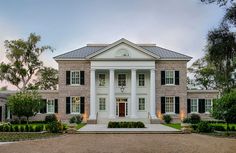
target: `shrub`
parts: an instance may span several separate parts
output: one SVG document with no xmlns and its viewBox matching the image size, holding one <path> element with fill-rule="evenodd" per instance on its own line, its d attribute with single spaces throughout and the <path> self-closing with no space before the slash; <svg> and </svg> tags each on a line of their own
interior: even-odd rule
<svg viewBox="0 0 236 153">
<path fill-rule="evenodd" d="M 55 114 L 49 114 L 51 115 L 47 115 L 45 118 L 45 122 L 48 123 L 56 121 L 58 121 L 58 120 Z"/>
<path fill-rule="evenodd" d="M 39 132 L 43 131 L 43 125 L 36 125 L 35 128 L 35 132 Z"/>
<path fill-rule="evenodd" d="M 15 132 L 13 126 L 11 125 L 10 124 L 10 128 L 9 132 Z"/>
<path fill-rule="evenodd" d="M 73 116 L 71 117 L 69 122 L 71 123 L 75 123 L 78 124 L 82 122 L 83 118 L 83 116 L 81 115 L 75 115 L 77 116 Z"/>
<path fill-rule="evenodd" d="M 163 119 L 165 122 L 165 123 L 169 124 L 172 120 L 172 117 L 169 115 L 165 115 L 164 114 Z"/>
<path fill-rule="evenodd" d="M 35 132 L 35 130 L 33 126 L 31 125 L 29 125 L 29 132 Z"/>
<path fill-rule="evenodd" d="M 145 127 L 144 123 L 140 122 L 141 121 L 135 122 L 114 122 L 110 121 L 108 124 L 108 128 L 145 128 Z"/>
<path fill-rule="evenodd" d="M 4 125 L 3 128 L 3 132 L 10 132 L 10 126 L 8 125 Z"/>
<path fill-rule="evenodd" d="M 19 126 L 14 126 L 14 130 L 15 132 L 19 132 Z"/>
<path fill-rule="evenodd" d="M 197 125 L 197 132 L 199 132 L 208 133 L 212 131 L 212 127 L 206 122 L 199 122 Z"/>
<path fill-rule="evenodd" d="M 25 132 L 29 132 L 29 126 L 28 123 L 25 127 Z"/>
<path fill-rule="evenodd" d="M 0 125 L 0 132 L 3 132 L 3 127 L 4 129 L 3 125 Z"/>
<path fill-rule="evenodd" d="M 200 116 L 197 114 L 191 114 L 190 117 L 190 123 L 193 124 L 198 124 L 201 120 Z"/>
<path fill-rule="evenodd" d="M 184 118 L 183 123 L 191 123 L 191 122 L 190 118 Z"/>
<path fill-rule="evenodd" d="M 20 127 L 20 131 L 23 132 L 25 132 L 25 126 L 21 125 Z"/>
<path fill-rule="evenodd" d="M 232 131 L 236 131 L 235 126 L 232 126 L 230 130 Z"/>
<path fill-rule="evenodd" d="M 196 124 L 192 124 L 191 126 L 194 131 L 196 131 L 198 126 Z"/>
<path fill-rule="evenodd" d="M 58 133 L 63 131 L 63 124 L 62 123 L 58 121 L 53 121 L 55 122 L 50 122 L 47 127 L 47 130 L 52 133 Z"/>
<path fill-rule="evenodd" d="M 212 125 L 213 130 L 218 131 L 225 131 L 227 130 L 223 127 L 225 126 L 217 125 Z"/>
</svg>

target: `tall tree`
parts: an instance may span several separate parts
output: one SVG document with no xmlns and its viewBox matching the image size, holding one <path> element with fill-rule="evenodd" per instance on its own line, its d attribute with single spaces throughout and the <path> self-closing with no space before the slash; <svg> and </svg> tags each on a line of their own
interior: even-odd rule
<svg viewBox="0 0 236 153">
<path fill-rule="evenodd" d="M 188 71 L 194 75 L 194 81 L 198 87 L 199 86 L 202 89 L 206 89 L 206 90 L 215 88 L 214 73 L 215 72 L 214 67 L 209 64 L 208 63 L 205 58 L 201 58 L 201 59 L 196 60 L 188 70 Z"/>
<path fill-rule="evenodd" d="M 224 91 L 229 92 L 231 88 L 233 85 L 232 72 L 235 70 L 236 66 L 235 58 L 236 56 L 236 49 L 235 34 L 231 32 L 230 32 L 228 27 L 223 26 L 219 28 L 209 32 L 208 35 L 208 43 L 206 51 L 207 57 L 208 62 L 214 65 L 215 69 L 215 77 L 217 85 Z"/>
<path fill-rule="evenodd" d="M 10 62 L 6 63 L 2 62 L 0 65 L 0 80 L 5 80 L 9 82 L 21 90 L 25 90 L 27 86 L 31 80 L 33 75 L 41 68 L 43 64 L 39 57 L 44 51 L 53 49 L 49 46 L 39 46 L 38 43 L 40 42 L 41 38 L 40 36 L 35 34 L 31 33 L 27 40 L 19 39 L 10 41 L 6 40 L 5 43 L 6 52 L 6 56 L 9 61 Z"/>
<path fill-rule="evenodd" d="M 213 3 L 215 3 L 221 6 L 226 5 L 228 2 L 233 3 L 233 0 L 200 0 L 200 1 L 208 4 Z"/>
</svg>

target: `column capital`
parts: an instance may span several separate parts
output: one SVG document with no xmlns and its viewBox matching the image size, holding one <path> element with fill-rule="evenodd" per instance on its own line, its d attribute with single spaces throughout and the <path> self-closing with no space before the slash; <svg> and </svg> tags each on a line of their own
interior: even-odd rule
<svg viewBox="0 0 236 153">
<path fill-rule="evenodd" d="M 95 68 L 90 68 L 90 71 L 95 71 L 97 69 Z"/>
<path fill-rule="evenodd" d="M 156 71 L 156 68 L 152 68 L 149 70 L 153 71 Z"/>
</svg>

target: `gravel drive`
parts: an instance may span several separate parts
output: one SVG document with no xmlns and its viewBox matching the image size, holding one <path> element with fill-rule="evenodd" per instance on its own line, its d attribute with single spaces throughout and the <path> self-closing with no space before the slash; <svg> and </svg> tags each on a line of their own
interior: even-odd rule
<svg viewBox="0 0 236 153">
<path fill-rule="evenodd" d="M 211 153 L 236 153 L 236 139 L 224 138 L 219 138 L 210 136 L 194 134 L 75 134 L 73 135 L 65 135 L 54 138 L 51 138 L 42 140 L 26 141 L 8 144 L 0 145 L 0 153 L 77 153 L 81 152 L 92 153 L 116 152 L 123 153 L 127 153 L 131 152 L 138 153 L 154 153 L 158 152 L 165 153 L 165 152 L 172 153 L 178 152 L 185 153 L 196 153 L 200 152 Z"/>
</svg>

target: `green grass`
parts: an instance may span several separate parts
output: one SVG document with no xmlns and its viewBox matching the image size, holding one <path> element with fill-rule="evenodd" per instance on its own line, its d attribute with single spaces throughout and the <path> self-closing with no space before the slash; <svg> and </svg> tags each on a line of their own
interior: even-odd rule
<svg viewBox="0 0 236 153">
<path fill-rule="evenodd" d="M 222 126 L 226 129 L 227 128 L 227 124 L 225 123 L 212 123 L 209 125 L 218 126 Z M 236 129 L 236 124 L 229 124 L 230 129 L 233 125 Z"/>
<path fill-rule="evenodd" d="M 62 134 L 48 133 L 10 133 L 0 132 L 0 142 L 8 142 L 13 141 L 28 140 L 39 139 L 53 137 L 61 135 Z"/>
<path fill-rule="evenodd" d="M 179 123 L 172 123 L 168 124 L 162 124 L 170 127 L 180 130 L 181 130 L 181 124 Z"/>
<path fill-rule="evenodd" d="M 77 124 L 76 128 L 77 130 L 81 128 L 87 124 L 85 123 L 79 123 L 81 124 Z"/>
</svg>

